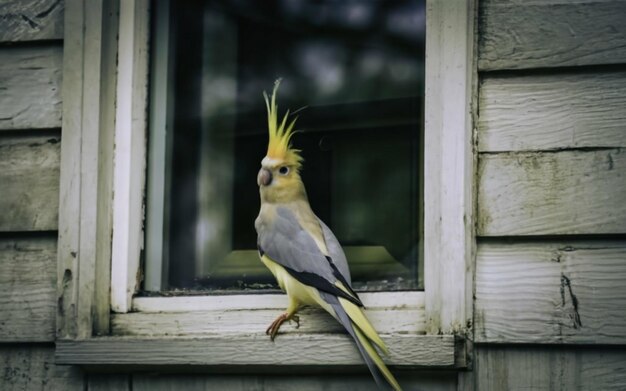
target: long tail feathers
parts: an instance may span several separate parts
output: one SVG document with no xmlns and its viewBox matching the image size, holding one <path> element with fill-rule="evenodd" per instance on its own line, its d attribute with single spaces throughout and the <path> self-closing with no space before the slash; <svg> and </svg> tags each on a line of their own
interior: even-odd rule
<svg viewBox="0 0 626 391">
<path fill-rule="evenodd" d="M 373 347 L 372 342 L 379 346 L 387 353 L 386 347 L 365 316 L 360 309 L 350 302 L 326 293 L 321 293 L 322 297 L 327 303 L 331 305 L 336 314 L 337 318 L 342 324 L 355 341 L 356 345 L 377 384 L 380 389 L 386 389 L 387 382 L 395 391 L 401 391 L 401 388 L 396 379 L 386 366 L 377 350 Z M 358 312 L 351 308 L 350 305 L 354 306 Z M 373 334 L 375 338 L 369 336 Z"/>
</svg>

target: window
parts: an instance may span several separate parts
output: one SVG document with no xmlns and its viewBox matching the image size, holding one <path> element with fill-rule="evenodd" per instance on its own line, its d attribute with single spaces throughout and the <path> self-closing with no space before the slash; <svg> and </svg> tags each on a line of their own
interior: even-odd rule
<svg viewBox="0 0 626 391">
<path fill-rule="evenodd" d="M 57 363 L 160 365 L 173 362 L 201 365 L 263 365 L 282 364 L 264 353 L 264 324 L 286 305 L 284 294 L 206 295 L 199 297 L 136 297 L 138 282 L 142 280 L 140 263 L 143 241 L 144 198 L 151 193 L 150 186 L 171 182 L 172 172 L 154 176 L 151 170 L 145 190 L 146 166 L 153 167 L 153 159 L 166 163 L 171 132 L 148 140 L 161 140 L 160 150 L 151 144 L 146 155 L 147 106 L 150 95 L 166 101 L 149 105 L 165 114 L 177 105 L 175 89 L 169 88 L 176 75 L 173 65 L 165 61 L 164 77 L 149 79 L 149 59 L 150 13 L 148 0 L 95 0 L 86 7 L 83 1 L 65 0 L 65 11 L 63 132 L 60 185 L 57 350 Z M 423 291 L 401 292 L 366 292 L 362 296 L 374 323 L 392 350 L 391 365 L 457 368 L 466 366 L 463 339 L 471 330 L 471 305 L 473 236 L 472 197 L 473 172 L 472 129 L 474 3 L 463 1 L 426 0 L 426 50 L 423 106 L 409 102 L 417 110 L 386 116 L 398 120 L 397 128 L 414 127 L 423 111 L 424 131 L 423 166 L 416 171 L 423 184 L 423 276 Z M 250 125 L 265 127 L 253 117 L 264 114 L 255 107 L 260 89 L 269 89 L 276 76 L 285 77 L 279 105 L 284 108 L 308 104 L 301 117 L 308 133 L 335 131 L 320 127 L 321 118 L 336 105 L 350 105 L 367 115 L 353 129 L 379 130 L 389 125 L 369 122 L 375 110 L 386 109 L 377 97 L 365 94 L 363 100 L 314 100 L 310 92 L 300 95 L 292 91 L 303 82 L 288 75 L 268 75 L 254 89 L 251 106 L 236 101 L 236 113 L 246 113 L 240 118 L 229 113 L 210 121 L 234 121 L 233 133 Z M 316 313 L 306 327 L 281 340 L 281 349 L 292 353 L 292 365 L 317 366 L 323 355 L 326 365 L 353 365 L 361 362 L 344 336 L 319 332 L 334 323 Z M 347 118 L 333 117 L 339 133 L 350 128 Z M 258 347 L 248 355 L 234 354 L 244 343 Z M 256 157 L 250 161 L 257 168 L 266 148 L 264 140 Z M 162 115 L 160 129 L 170 129 L 172 116 Z M 169 49 L 174 42 L 152 38 Z M 154 267 L 157 283 L 166 274 Z M 236 318 L 241 309 L 245 309 L 246 323 Z M 154 34 L 175 28 L 167 23 Z M 405 99 L 394 92 L 382 98 Z M 154 2 L 153 16 L 163 3 Z M 354 160 L 358 161 L 361 152 L 354 150 Z M 356 240 L 355 246 L 369 245 Z"/>
<path fill-rule="evenodd" d="M 305 163 L 302 175 L 313 210 L 330 226 L 344 247 L 357 291 L 404 290 L 422 288 L 419 283 L 422 161 L 425 5 L 423 0 L 387 2 L 358 1 L 344 2 L 322 1 L 275 2 L 206 0 L 179 2 L 158 2 L 153 29 L 152 84 L 159 87 L 152 90 L 151 151 L 160 159 L 150 159 L 145 290 L 198 289 L 237 291 L 278 287 L 269 271 L 259 262 L 253 223 L 259 209 L 259 196 L 255 178 L 267 145 L 266 113 L 261 91 L 271 90 L 277 77 L 283 78 L 278 101 L 283 112 L 288 108 L 297 111 L 299 133 L 293 140 L 295 147 L 302 150 Z M 164 186 L 150 186 L 151 180 Z M 156 128 L 168 126 L 169 132 Z"/>
</svg>

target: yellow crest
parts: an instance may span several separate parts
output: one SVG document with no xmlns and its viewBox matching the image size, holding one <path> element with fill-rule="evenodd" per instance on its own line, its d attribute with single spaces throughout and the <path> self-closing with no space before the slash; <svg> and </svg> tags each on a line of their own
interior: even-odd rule
<svg viewBox="0 0 626 391">
<path fill-rule="evenodd" d="M 269 142 L 266 156 L 272 159 L 283 160 L 288 165 L 292 165 L 299 168 L 303 159 L 300 155 L 300 150 L 291 149 L 290 140 L 294 133 L 293 129 L 297 118 L 294 118 L 287 126 L 287 121 L 289 114 L 288 109 L 280 124 L 278 122 L 278 108 L 276 104 L 276 95 L 280 82 L 279 78 L 275 83 L 271 98 L 268 97 L 267 93 L 263 93 L 267 107 L 268 117 Z"/>
</svg>

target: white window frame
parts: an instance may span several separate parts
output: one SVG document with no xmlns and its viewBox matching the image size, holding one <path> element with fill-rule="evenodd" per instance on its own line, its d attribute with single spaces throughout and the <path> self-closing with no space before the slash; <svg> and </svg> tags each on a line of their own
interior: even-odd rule
<svg viewBox="0 0 626 391">
<path fill-rule="evenodd" d="M 61 363 L 102 364 L 164 364 L 241 365 L 286 364 L 279 359 L 290 355 L 289 365 L 319 365 L 322 356 L 324 365 L 349 365 L 361 363 L 358 354 L 346 336 L 324 332 L 333 325 L 316 310 L 305 312 L 302 321 L 312 324 L 304 331 L 288 327 L 272 345 L 261 324 L 286 308 L 286 295 L 252 295 L 134 298 L 141 270 L 139 259 L 143 243 L 143 232 L 146 156 L 149 14 L 149 0 L 65 0 L 64 102 L 58 259 L 59 295 L 57 361 Z M 474 190 L 473 103 L 475 96 L 475 1 L 427 0 L 425 108 L 424 205 L 424 292 L 374 292 L 361 295 L 373 322 L 392 350 L 387 362 L 397 365 L 464 368 L 471 335 L 474 250 L 473 198 Z M 268 360 L 267 349 L 280 349 L 282 353 Z M 249 349 L 238 355 L 243 342 Z M 215 319 L 229 319 L 227 326 Z"/>
</svg>

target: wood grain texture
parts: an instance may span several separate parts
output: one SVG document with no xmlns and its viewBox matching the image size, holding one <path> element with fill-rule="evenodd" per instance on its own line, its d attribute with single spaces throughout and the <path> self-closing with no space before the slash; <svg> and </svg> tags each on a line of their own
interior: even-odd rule
<svg viewBox="0 0 626 391">
<path fill-rule="evenodd" d="M 474 238 L 473 226 L 474 201 L 473 180 L 475 171 L 473 147 L 472 103 L 475 99 L 474 60 L 475 1 L 458 0 L 452 1 L 427 0 L 426 5 L 427 23 L 426 48 L 427 54 L 426 58 L 424 143 L 429 147 L 424 150 L 424 190 L 424 255 L 425 305 L 427 321 L 427 332 L 431 334 L 448 333 L 465 334 L 472 315 L 472 257 Z"/>
<path fill-rule="evenodd" d="M 571 1 L 553 0 L 547 1 L 489 0 L 480 2 L 479 17 L 478 64 L 480 70 L 518 69 L 624 63 L 626 59 L 626 25 L 623 21 L 626 14 L 626 3 L 620 0 L 606 1 Z"/>
<path fill-rule="evenodd" d="M 269 390 L 278 391 L 344 391 L 348 390 L 371 391 L 378 391 L 377 386 L 369 373 L 360 371 L 356 373 L 341 373 L 307 374 L 293 373 L 255 375 L 250 373 L 233 375 L 218 374 L 214 375 L 190 375 L 140 374 L 133 376 L 132 391 L 151 391 L 180 390 L 193 391 L 216 390 L 243 391 Z M 394 368 L 393 371 L 403 389 L 408 390 L 435 391 L 456 391 L 456 378 L 453 374 L 443 373 L 411 373 Z"/>
<path fill-rule="evenodd" d="M 20 342 L 53 341 L 56 303 L 55 299 L 56 285 L 56 237 L 46 238 L 10 239 L 4 238 L 0 239 L 0 342 Z"/>
<path fill-rule="evenodd" d="M 138 297 L 133 300 L 133 312 L 122 314 L 111 314 L 113 335 L 152 336 L 192 336 L 253 333 L 263 331 L 288 305 L 287 296 L 283 294 L 241 295 L 226 295 L 174 297 Z M 367 315 L 376 329 L 382 334 L 405 333 L 425 333 L 424 292 L 362 292 L 360 297 L 366 308 Z M 296 329 L 295 323 L 287 324 L 281 329 L 281 333 L 343 332 L 341 326 L 322 310 L 305 307 L 298 312 L 300 319 L 300 327 Z"/>
<path fill-rule="evenodd" d="M 112 314 L 111 322 L 112 332 L 115 335 L 150 336 L 180 336 L 223 335 L 237 333 L 254 333 L 263 332 L 280 313 L 285 311 L 281 309 L 228 310 L 178 312 L 162 313 L 142 313 Z M 370 310 L 366 312 L 375 329 L 382 333 L 425 333 L 424 308 L 420 309 L 402 310 Z M 280 334 L 294 334 L 328 332 L 333 333 L 343 332 L 343 328 L 336 320 L 322 310 L 314 309 L 304 309 L 298 312 L 300 319 L 300 326 L 296 328 L 295 322 L 286 323 L 281 329 Z"/>
<path fill-rule="evenodd" d="M 63 0 L 4 0 L 0 5 L 0 42 L 32 41 L 41 40 L 57 40 L 63 38 L 63 17 L 64 5 Z"/>
<path fill-rule="evenodd" d="M 614 391 L 626 389 L 626 352 L 622 349 L 592 348 L 577 348 L 546 346 L 526 346 L 522 347 L 489 345 L 478 347 L 476 354 L 476 390 L 487 391 L 514 390 L 598 390 Z"/>
<path fill-rule="evenodd" d="M 47 391 L 52 390 L 75 391 L 83 391 L 83 375 L 77 367 L 55 365 L 53 345 L 0 345 L 0 367 L 2 371 L 0 378 L 0 389 L 4 391 Z"/>
<path fill-rule="evenodd" d="M 273 342 L 262 332 L 256 334 L 198 338 L 163 339 L 102 337 L 85 340 L 57 340 L 56 358 L 58 363 L 89 365 L 135 365 L 139 363 L 143 365 L 206 365 L 261 366 L 265 365 L 308 366 L 362 365 L 362 360 L 354 343 L 347 334 L 317 334 L 281 335 Z M 449 368 L 455 367 L 455 337 L 448 335 L 437 336 L 393 335 L 382 337 L 390 351 L 390 356 L 386 358 L 386 362 L 391 365 Z"/>
<path fill-rule="evenodd" d="M 625 344 L 626 340 L 626 288 L 623 282 L 626 277 L 626 241 L 594 242 L 573 242 L 481 243 L 478 247 L 476 272 L 475 337 L 476 342 L 523 343 Z"/>
<path fill-rule="evenodd" d="M 478 182 L 478 236 L 540 235 L 589 234 L 613 234 L 626 233 L 626 149 L 616 148 L 585 151 L 575 151 L 483 154 L 479 155 Z"/>
<path fill-rule="evenodd" d="M 103 374 L 97 373 L 91 373 L 87 375 L 86 383 L 87 383 L 85 391 L 132 391 L 132 374 L 119 374 L 107 373 Z M 184 385 L 180 384 L 181 389 L 186 389 Z"/>
<path fill-rule="evenodd" d="M 571 73 L 540 75 L 512 76 L 485 76 L 481 82 L 479 103 L 480 109 L 480 117 L 478 123 L 478 148 L 480 152 L 551 150 L 569 148 L 612 147 L 626 147 L 626 72 L 607 72 L 605 73 Z"/>
<path fill-rule="evenodd" d="M 61 81 L 63 48 L 58 44 L 52 44 L 45 46 L 19 47 L 0 47 L 0 130 L 48 128 L 59 128 L 61 124 L 62 103 L 61 98 Z"/>
<path fill-rule="evenodd" d="M 41 136 L 13 137 L 0 137 L 0 211 L 0 232 L 56 230 L 58 217 L 60 138 L 57 131 Z"/>
</svg>

